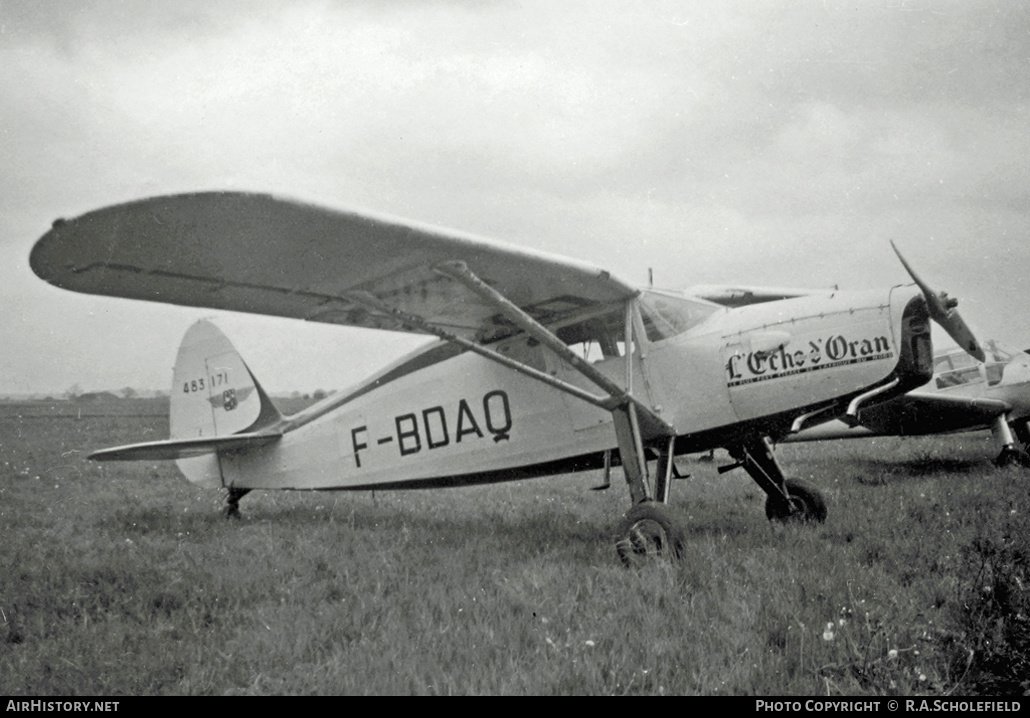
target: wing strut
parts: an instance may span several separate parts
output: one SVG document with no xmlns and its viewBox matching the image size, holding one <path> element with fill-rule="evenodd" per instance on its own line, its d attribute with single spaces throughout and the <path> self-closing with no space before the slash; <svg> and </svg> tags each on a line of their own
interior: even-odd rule
<svg viewBox="0 0 1030 718">
<path fill-rule="evenodd" d="M 413 315 L 391 306 L 367 292 L 357 291 L 345 294 L 347 299 L 372 310 L 387 314 L 407 325 L 438 337 L 448 342 L 456 344 L 477 354 L 581 399 L 591 404 L 610 411 L 617 405 L 610 397 L 597 396 L 579 387 L 550 375 L 535 368 L 494 351 L 430 323 L 421 317 Z"/>
<path fill-rule="evenodd" d="M 674 431 L 670 425 L 658 416 L 655 412 L 574 352 L 553 333 L 473 273 L 464 262 L 452 262 L 435 265 L 436 271 L 460 282 L 484 299 L 498 308 L 514 323 L 554 352 L 609 395 L 607 408 L 629 405 L 636 407 L 637 417 L 645 423 L 645 432 L 649 435 L 672 435 Z"/>
<path fill-rule="evenodd" d="M 670 443 L 676 431 L 652 409 L 631 394 L 629 363 L 632 355 L 629 349 L 631 343 L 627 341 L 627 388 L 621 387 L 574 352 L 552 332 L 472 272 L 464 261 L 440 263 L 434 267 L 436 271 L 457 281 L 497 308 L 509 319 L 531 336 L 549 348 L 579 372 L 608 394 L 604 407 L 612 412 L 620 454 L 632 500 L 634 504 L 656 497 L 649 486 L 647 460 L 644 448 L 644 438 L 664 438 Z M 662 452 L 666 466 L 659 462 L 659 477 L 667 475 L 672 461 L 672 451 Z M 627 339 L 632 338 L 632 312 L 627 304 L 626 321 Z M 667 491 L 663 491 L 658 501 L 667 500 Z"/>
<path fill-rule="evenodd" d="M 675 435 L 674 429 L 648 406 L 632 395 L 631 387 L 623 388 L 576 354 L 552 332 L 472 272 L 463 261 L 436 265 L 436 271 L 462 284 L 498 309 L 521 329 L 550 349 L 603 391 L 604 395 L 597 395 L 442 328 L 420 317 L 394 307 L 368 292 L 362 291 L 347 292 L 346 298 L 371 310 L 387 314 L 407 325 L 429 333 L 594 405 L 612 412 L 619 450 L 633 504 L 656 497 L 649 486 L 644 440 L 662 437 L 668 444 Z M 626 309 L 627 336 L 632 338 L 632 312 Z M 671 465 L 672 449 L 661 453 Z M 668 466 L 664 471 L 660 463 L 658 468 L 659 478 L 668 473 Z M 668 492 L 663 490 L 659 500 L 666 498 Z M 627 351 L 627 362 L 631 361 L 631 354 Z M 631 374 L 627 368 L 627 380 Z"/>
</svg>

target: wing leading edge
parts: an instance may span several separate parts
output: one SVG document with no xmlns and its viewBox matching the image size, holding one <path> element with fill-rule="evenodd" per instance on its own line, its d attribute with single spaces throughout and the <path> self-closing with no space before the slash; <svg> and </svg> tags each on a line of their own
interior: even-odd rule
<svg viewBox="0 0 1030 718">
<path fill-rule="evenodd" d="M 378 301 L 469 340 L 487 343 L 517 330 L 489 304 L 436 268 L 460 262 L 542 324 L 633 297 L 637 289 L 591 264 L 508 245 L 467 234 L 378 215 L 323 208 L 265 194 L 214 192 L 157 197 L 100 209 L 69 220 L 60 220 L 35 244 L 29 260 L 34 272 L 51 284 L 74 291 L 168 303 L 288 317 L 340 325 L 424 333 L 386 313 L 376 311 L 352 297 L 373 295 Z"/>
</svg>

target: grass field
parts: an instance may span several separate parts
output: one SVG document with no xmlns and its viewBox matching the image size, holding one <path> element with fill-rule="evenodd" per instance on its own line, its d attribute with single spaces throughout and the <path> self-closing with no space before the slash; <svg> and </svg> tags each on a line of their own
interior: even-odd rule
<svg viewBox="0 0 1030 718">
<path fill-rule="evenodd" d="M 82 458 L 90 449 L 167 436 L 167 419 L 144 401 L 118 412 L 6 404 L 0 414 L 0 695 L 251 694 L 479 694 L 1022 695 L 1030 685 L 1030 472 L 992 467 L 993 446 L 987 435 L 786 445 L 777 451 L 788 470 L 822 488 L 831 507 L 828 522 L 813 528 L 770 525 L 763 516 L 764 496 L 741 471 L 718 477 L 713 464 L 686 458 L 680 464 L 692 477 L 674 484 L 672 503 L 687 523 L 687 555 L 680 561 L 627 570 L 618 563 L 611 534 L 629 503 L 621 478 L 609 492 L 590 492 L 600 475 L 589 473 L 483 487 L 387 493 L 251 493 L 242 502 L 242 521 L 221 518 L 222 494 L 192 487 L 170 463 L 91 463 Z"/>
</svg>

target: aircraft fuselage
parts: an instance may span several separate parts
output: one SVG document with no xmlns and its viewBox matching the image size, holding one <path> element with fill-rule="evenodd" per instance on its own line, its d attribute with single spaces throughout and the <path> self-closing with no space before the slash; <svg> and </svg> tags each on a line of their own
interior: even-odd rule
<svg viewBox="0 0 1030 718">
<path fill-rule="evenodd" d="M 929 332 L 922 298 L 912 286 L 883 291 L 839 292 L 728 309 L 662 292 L 646 292 L 633 301 L 632 316 L 637 329 L 627 345 L 622 319 L 626 307 L 613 307 L 610 313 L 572 319 L 555 333 L 601 372 L 654 411 L 675 430 L 677 453 L 724 446 L 740 435 L 773 433 L 802 413 L 838 405 L 893 378 L 902 379 L 885 399 L 924 383 L 931 375 Z M 368 380 L 281 422 L 282 439 L 260 448 L 178 460 L 186 476 L 199 483 L 243 488 L 354 489 L 380 486 L 398 488 L 498 481 L 601 466 L 605 452 L 618 447 L 611 412 L 482 356 L 446 343 L 434 343 L 408 356 Z M 537 341 L 521 333 L 497 342 L 491 350 L 561 381 L 589 390 L 596 388 L 590 380 Z"/>
</svg>

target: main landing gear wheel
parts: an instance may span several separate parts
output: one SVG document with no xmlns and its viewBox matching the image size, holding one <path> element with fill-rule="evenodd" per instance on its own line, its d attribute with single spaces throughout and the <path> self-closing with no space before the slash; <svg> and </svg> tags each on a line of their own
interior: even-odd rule
<svg viewBox="0 0 1030 718">
<path fill-rule="evenodd" d="M 766 503 L 765 510 L 768 519 L 782 522 L 801 523 L 817 522 L 821 523 L 826 520 L 828 512 L 824 498 L 818 490 L 806 482 L 796 479 L 787 479 L 784 484 L 789 496 L 789 503 L 785 503 L 781 497 L 768 496 Z"/>
<path fill-rule="evenodd" d="M 1005 447 L 994 461 L 995 465 L 999 467 L 1018 466 L 1025 468 L 1030 468 L 1030 455 L 1025 451 L 1011 447 Z"/>
<path fill-rule="evenodd" d="M 616 549 L 621 560 L 628 567 L 640 566 L 657 558 L 664 559 L 678 558 L 682 555 L 685 544 L 685 535 L 667 507 L 661 504 L 648 501 L 637 505 L 629 510 L 618 528 Z"/>
</svg>

